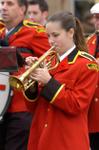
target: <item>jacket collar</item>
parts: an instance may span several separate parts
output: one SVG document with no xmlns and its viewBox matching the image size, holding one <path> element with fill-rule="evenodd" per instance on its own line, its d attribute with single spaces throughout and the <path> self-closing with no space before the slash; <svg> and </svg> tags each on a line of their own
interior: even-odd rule
<svg viewBox="0 0 99 150">
<path fill-rule="evenodd" d="M 61 61 L 57 68 L 55 68 L 55 69 L 50 71 L 50 72 L 52 75 L 56 74 L 56 73 L 64 70 L 68 70 L 70 66 L 70 64 L 76 63 L 75 62 L 77 58 L 80 53 L 80 51 L 78 51 L 75 49 L 67 56 L 69 57 L 63 58 L 65 59 Z"/>
<path fill-rule="evenodd" d="M 76 48 L 68 55 L 68 64 L 73 64 L 76 60 L 79 54 L 79 50 L 78 52 Z"/>
<path fill-rule="evenodd" d="M 75 43 L 73 47 L 72 47 L 62 55 L 60 56 L 60 60 L 61 62 L 64 58 L 68 57 L 68 55 L 72 53 L 72 52 L 76 47 Z"/>
<path fill-rule="evenodd" d="M 9 33 L 8 31 L 7 37 L 8 37 L 13 34 L 17 32 L 18 32 L 18 31 L 23 25 L 23 21 L 21 22 L 15 27 L 11 30 L 10 31 Z"/>
</svg>

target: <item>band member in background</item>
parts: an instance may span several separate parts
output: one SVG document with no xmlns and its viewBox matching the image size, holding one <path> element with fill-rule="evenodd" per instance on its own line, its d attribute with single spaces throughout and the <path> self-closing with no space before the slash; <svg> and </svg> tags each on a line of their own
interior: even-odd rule
<svg viewBox="0 0 99 150">
<path fill-rule="evenodd" d="M 29 1 L 28 2 L 27 17 L 31 18 L 32 19 L 36 22 L 41 23 L 39 24 L 45 25 L 46 23 L 46 22 L 48 15 L 48 5 L 46 1 L 44 0 L 31 0 Z"/>
<path fill-rule="evenodd" d="M 94 95 L 93 99 L 89 112 L 89 125 L 90 141 L 91 149 L 94 150 L 99 150 L 99 80 L 96 87 L 95 95 Z M 97 3 L 93 6 L 92 7 L 90 11 L 92 15 L 93 13 L 94 21 L 95 29 L 96 29 L 95 33 L 93 33 L 89 38 L 88 36 L 87 43 L 89 51 L 89 53 L 96 57 L 98 63 L 99 65 L 99 3 Z M 99 75 L 98 76 L 99 78 Z"/>
<path fill-rule="evenodd" d="M 55 69 L 48 71 L 47 67 L 41 68 L 36 68 L 31 74 L 31 78 L 36 81 L 37 81 L 40 88 L 38 95 L 36 95 L 34 100 L 32 103 L 26 102 L 31 111 L 35 111 L 35 116 L 34 116 L 31 128 L 28 146 L 28 150 L 55 150 L 53 149 L 62 150 L 89 150 L 88 126 L 87 122 L 88 122 L 87 116 L 90 103 L 93 95 L 96 88 L 96 84 L 98 79 L 98 66 L 93 56 L 87 53 L 87 48 L 86 43 L 83 36 L 81 25 L 78 19 L 74 17 L 71 13 L 67 12 L 62 12 L 55 14 L 49 18 L 46 25 L 46 29 L 49 39 L 50 45 L 57 45 L 60 62 L 58 66 Z M 33 58 L 29 57 L 25 61 L 30 65 Z"/>
<path fill-rule="evenodd" d="M 6 31 L 0 34 L 1 46 L 15 46 L 20 57 L 19 57 L 18 61 L 19 67 L 18 72 L 13 73 L 13 75 L 20 75 L 24 70 L 24 61 L 27 56 L 37 56 L 37 57 L 41 56 L 44 52 L 48 50 L 50 46 L 49 45 L 47 35 L 45 32 L 45 30 L 42 26 L 24 19 L 26 14 L 27 8 L 27 1 L 25 0 L 1 0 L 1 15 L 5 24 L 6 24 Z M 12 150 L 10 149 L 17 150 L 27 150 L 27 145 L 29 132 L 32 116 L 24 102 L 25 97 L 24 97 L 22 92 L 20 91 L 13 90 L 12 93 L 13 93 L 11 103 L 6 114 L 5 115 L 2 124 L 3 127 L 2 130 L 5 131 L 5 135 L 0 134 L 1 140 L 0 138 L 0 146 L 4 146 L 4 150 Z M 4 138 L 4 143 L 1 143 L 1 142 Z M 1 147 L 0 150 L 2 149 Z"/>
</svg>

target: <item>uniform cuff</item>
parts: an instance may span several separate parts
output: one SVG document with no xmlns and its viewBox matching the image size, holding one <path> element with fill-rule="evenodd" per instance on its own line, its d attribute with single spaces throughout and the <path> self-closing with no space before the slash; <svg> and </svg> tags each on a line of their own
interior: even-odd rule
<svg viewBox="0 0 99 150">
<path fill-rule="evenodd" d="M 51 78 L 49 82 L 44 86 L 41 92 L 41 96 L 43 96 L 46 100 L 51 101 L 56 93 L 57 93 L 58 89 L 62 86 L 61 85 L 58 81 L 53 78 Z"/>
</svg>

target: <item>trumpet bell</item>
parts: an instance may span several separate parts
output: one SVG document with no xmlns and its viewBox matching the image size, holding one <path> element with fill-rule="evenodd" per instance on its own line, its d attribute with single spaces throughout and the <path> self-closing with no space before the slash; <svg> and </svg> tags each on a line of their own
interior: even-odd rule
<svg viewBox="0 0 99 150">
<path fill-rule="evenodd" d="M 22 82 L 19 78 L 15 76 L 11 76 L 9 79 L 9 80 L 11 87 L 12 87 L 18 90 L 23 90 L 24 88 L 24 86 Z"/>
</svg>

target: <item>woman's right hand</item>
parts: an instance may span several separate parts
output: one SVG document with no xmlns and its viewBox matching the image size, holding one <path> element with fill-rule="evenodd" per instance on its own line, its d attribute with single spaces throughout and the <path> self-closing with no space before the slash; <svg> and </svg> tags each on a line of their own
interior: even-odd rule
<svg viewBox="0 0 99 150">
<path fill-rule="evenodd" d="M 28 67 L 30 67 L 34 62 L 38 60 L 38 59 L 39 58 L 30 56 L 25 59 L 27 66 Z"/>
</svg>

